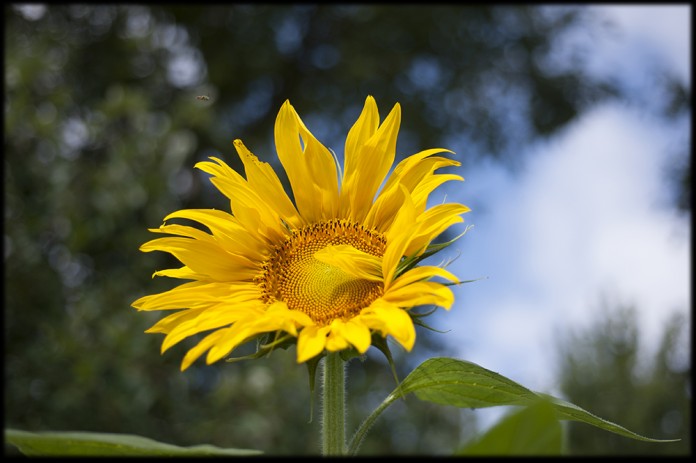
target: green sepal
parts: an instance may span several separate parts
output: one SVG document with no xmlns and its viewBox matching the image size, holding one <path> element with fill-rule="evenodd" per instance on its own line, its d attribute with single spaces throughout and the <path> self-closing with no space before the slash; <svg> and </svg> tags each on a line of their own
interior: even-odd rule
<svg viewBox="0 0 696 463">
<path fill-rule="evenodd" d="M 262 351 L 266 351 L 269 353 L 276 348 L 280 348 L 285 350 L 291 346 L 296 344 L 297 338 L 289 334 L 280 335 L 280 332 L 276 332 L 275 339 L 271 342 L 267 342 L 258 346 L 258 349 Z"/>
<path fill-rule="evenodd" d="M 414 324 L 422 327 L 431 331 L 442 333 L 446 333 L 451 330 L 444 331 L 438 330 L 426 324 L 422 319 L 423 318 L 428 316 L 432 314 L 437 310 L 438 306 L 433 306 L 432 309 L 424 313 L 420 313 L 412 311 L 408 312 L 411 317 Z"/>
<path fill-rule="evenodd" d="M 372 345 L 382 352 L 388 362 L 397 387 L 398 388 L 400 384 L 400 381 L 397 374 L 396 369 L 390 349 L 387 342 L 386 338 L 382 336 L 375 332 L 372 337 Z"/>
<path fill-rule="evenodd" d="M 415 254 L 415 255 L 405 257 L 398 265 L 396 271 L 395 278 L 416 266 L 421 261 L 429 257 L 446 248 L 465 235 L 472 226 L 467 226 L 462 233 L 451 240 L 443 243 L 429 244 L 423 253 L 419 255 Z"/>
<path fill-rule="evenodd" d="M 422 327 L 431 331 L 433 331 L 439 333 L 446 333 L 450 331 L 452 330 L 441 331 L 443 330 L 438 330 L 428 325 L 423 321 L 419 318 L 412 318 L 414 324 Z"/>
<path fill-rule="evenodd" d="M 342 360 L 346 362 L 352 359 L 357 357 L 364 361 L 365 357 L 365 355 L 356 350 L 354 347 L 351 347 L 340 351 L 339 354 Z"/>
<path fill-rule="evenodd" d="M 313 420 L 313 412 L 314 396 L 315 386 L 316 372 L 320 361 L 326 354 L 322 352 L 322 353 L 306 361 L 305 364 L 307 366 L 309 383 L 310 395 L 310 415 L 308 423 L 311 423 Z"/>
<path fill-rule="evenodd" d="M 479 278 L 455 282 L 441 282 L 440 284 L 444 285 L 445 286 L 455 286 L 478 281 L 488 279 L 488 277 L 483 277 Z"/>
<path fill-rule="evenodd" d="M 255 353 L 239 357 L 230 357 L 225 359 L 226 362 L 230 363 L 247 360 L 257 359 L 269 355 L 276 348 L 286 349 L 296 343 L 296 339 L 294 336 L 287 334 L 281 335 L 280 330 L 273 333 L 264 333 L 256 337 L 256 351 Z M 272 335 L 274 339 L 270 341 Z"/>
</svg>

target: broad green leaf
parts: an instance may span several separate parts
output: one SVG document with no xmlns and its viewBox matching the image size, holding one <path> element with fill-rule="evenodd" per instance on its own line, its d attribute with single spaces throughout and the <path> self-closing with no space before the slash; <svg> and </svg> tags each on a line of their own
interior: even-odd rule
<svg viewBox="0 0 696 463">
<path fill-rule="evenodd" d="M 676 440 L 663 440 L 644 437 L 616 424 L 598 417 L 571 403 L 543 394 L 537 394 L 507 378 L 470 362 L 447 358 L 432 358 L 424 362 L 410 373 L 391 395 L 397 398 L 411 392 L 423 400 L 445 405 L 453 405 L 458 407 L 479 408 L 503 405 L 529 405 L 538 401 L 541 396 L 551 401 L 559 419 L 580 421 L 629 438 L 651 442 L 672 442 Z"/>
<path fill-rule="evenodd" d="M 188 447 L 181 447 L 160 442 L 136 435 L 86 432 L 29 432 L 12 429 L 5 429 L 5 441 L 15 446 L 24 454 L 28 456 L 173 456 L 239 456 L 260 455 L 262 451 L 246 449 L 226 449 L 208 445 L 200 445 Z"/>
<path fill-rule="evenodd" d="M 530 455 L 541 456 L 560 455 L 562 451 L 562 429 L 557 417 L 553 404 L 545 400 L 539 400 L 538 402 L 508 415 L 502 419 L 483 435 L 459 451 L 456 455 L 532 456 Z"/>
</svg>

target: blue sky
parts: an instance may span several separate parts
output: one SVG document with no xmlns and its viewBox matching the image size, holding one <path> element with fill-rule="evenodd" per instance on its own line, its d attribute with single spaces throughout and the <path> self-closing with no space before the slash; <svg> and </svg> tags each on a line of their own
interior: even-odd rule
<svg viewBox="0 0 696 463">
<path fill-rule="evenodd" d="M 525 148 L 523 172 L 513 175 L 503 167 L 485 160 L 462 173 L 467 181 L 448 190 L 448 198 L 472 206 L 465 220 L 474 227 L 455 245 L 461 255 L 451 268 L 463 279 L 487 277 L 456 289 L 457 303 L 450 313 L 438 317 L 437 329 L 451 329 L 444 337 L 460 349 L 460 357 L 498 372 L 534 390 L 557 393 L 554 379 L 556 370 L 555 343 L 568 330 L 587 326 L 597 318 L 602 297 L 621 303 L 635 303 L 639 312 L 638 324 L 644 337 L 644 353 L 654 351 L 667 318 L 676 311 L 691 313 L 690 221 L 677 215 L 671 206 L 666 171 L 678 161 L 674 152 L 690 153 L 690 120 L 676 120 L 668 124 L 646 109 L 663 101 L 652 83 L 657 70 L 663 69 L 679 78 L 690 90 L 690 6 L 596 6 L 598 12 L 617 25 L 615 35 L 591 39 L 587 72 L 612 78 L 633 95 L 630 103 L 610 102 L 594 108 L 552 138 Z M 570 41 L 585 40 L 581 30 L 565 38 Z M 556 51 L 562 56 L 563 40 Z M 687 339 L 684 348 L 688 356 Z"/>
</svg>

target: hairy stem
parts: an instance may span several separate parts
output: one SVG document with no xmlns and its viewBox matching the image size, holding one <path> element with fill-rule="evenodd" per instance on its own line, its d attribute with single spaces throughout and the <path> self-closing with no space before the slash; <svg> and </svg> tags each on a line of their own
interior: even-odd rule
<svg viewBox="0 0 696 463">
<path fill-rule="evenodd" d="M 322 454 L 326 456 L 345 455 L 345 363 L 338 352 L 330 352 L 324 359 L 323 374 L 322 409 Z"/>
</svg>

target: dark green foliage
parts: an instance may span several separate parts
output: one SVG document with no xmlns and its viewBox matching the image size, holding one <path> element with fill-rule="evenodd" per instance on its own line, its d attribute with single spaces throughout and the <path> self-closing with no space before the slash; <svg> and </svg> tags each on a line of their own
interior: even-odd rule
<svg viewBox="0 0 696 463">
<path fill-rule="evenodd" d="M 568 433 L 568 450 L 571 455 L 686 455 L 691 453 L 691 367 L 688 348 L 689 329 L 683 314 L 677 312 L 664 328 L 662 340 L 657 351 L 648 356 L 640 342 L 635 309 L 630 306 L 614 306 L 605 305 L 604 316 L 583 331 L 578 330 L 560 343 L 560 387 L 566 399 L 580 406 L 592 406 L 592 412 L 610 421 L 619 422 L 630 429 L 640 429 L 645 435 L 665 439 L 682 439 L 678 442 L 659 445 L 654 445 L 637 442 L 627 446 L 624 438 L 607 433 L 597 433 L 583 425 L 570 423 Z"/>
</svg>

